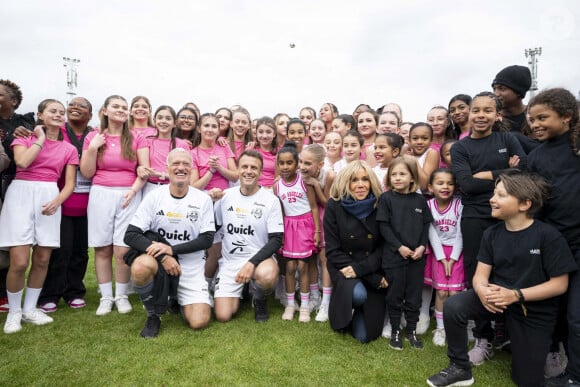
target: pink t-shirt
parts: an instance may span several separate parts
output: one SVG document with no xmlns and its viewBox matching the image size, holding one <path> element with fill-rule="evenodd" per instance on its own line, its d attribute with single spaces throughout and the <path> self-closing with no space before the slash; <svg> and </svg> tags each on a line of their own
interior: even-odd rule
<svg viewBox="0 0 580 387">
<path fill-rule="evenodd" d="M 33 162 L 25 169 L 17 167 L 15 179 L 19 180 L 49 182 L 57 182 L 59 179 L 66 165 L 79 165 L 79 160 L 76 148 L 70 144 L 62 141 L 55 141 L 46 139 L 42 148 Z M 34 136 L 23 138 L 15 138 L 10 147 L 14 148 L 17 144 L 28 148 L 34 144 L 38 140 Z"/>
<path fill-rule="evenodd" d="M 143 137 L 153 136 L 157 136 L 157 132 L 156 128 L 151 127 L 139 128 L 134 127 L 131 131 L 134 136 L 139 135 Z"/>
<path fill-rule="evenodd" d="M 86 216 L 89 196 L 89 191 L 90 185 L 90 180 L 83 177 L 80 171 L 80 168 L 77 168 L 75 191 L 62 203 L 61 207 L 63 216 L 76 217 Z M 63 136 L 63 141 L 70 143 L 70 141 L 64 124 L 61 129 Z M 65 174 L 63 173 L 58 183 L 59 189 L 65 186 Z M 82 186 L 87 192 L 76 192 L 77 188 Z M 79 140 L 82 138 L 82 135 L 76 135 Z"/>
<path fill-rule="evenodd" d="M 440 150 L 442 146 L 442 143 L 439 143 L 431 142 L 430 148 L 435 150 L 436 152 L 437 150 L 437 154 L 440 154 Z M 447 166 L 442 160 L 440 157 L 439 168 L 446 168 Z"/>
<path fill-rule="evenodd" d="M 264 150 L 260 148 L 255 149 L 262 155 L 263 161 L 263 166 L 262 173 L 259 179 L 258 183 L 263 187 L 269 188 L 273 186 L 274 182 L 276 165 L 276 155 Z"/>
<path fill-rule="evenodd" d="M 149 153 L 150 167 L 157 171 L 167 171 L 167 156 L 171 150 L 171 139 L 162 139 L 150 137 L 146 139 L 149 149 Z M 184 140 L 176 138 L 175 141 L 175 147 L 184 149 L 189 151 L 189 145 Z M 153 183 L 168 183 L 168 179 L 161 180 L 157 177 L 152 177 L 147 180 Z"/>
<path fill-rule="evenodd" d="M 238 160 L 241 154 L 245 150 L 246 144 L 243 142 L 245 141 L 234 141 L 235 155 L 235 159 Z"/>
<path fill-rule="evenodd" d="M 96 185 L 111 187 L 130 187 L 135 181 L 136 177 L 137 159 L 137 155 L 135 155 L 135 160 L 126 160 L 122 157 L 121 146 L 121 136 L 115 136 L 105 135 L 105 150 L 102 158 L 97 155 L 97 166 L 95 174 L 93 177 L 93 184 Z M 132 148 L 136 154 L 138 149 L 147 149 L 147 142 L 141 135 L 134 135 L 133 138 Z M 90 142 L 98 133 L 98 131 L 93 131 L 86 136 L 83 146 L 83 151 L 88 149 Z"/>
<path fill-rule="evenodd" d="M 193 160 L 193 167 L 197 168 L 200 179 L 207 173 L 209 173 L 209 160 L 211 156 L 218 156 L 220 165 L 225 168 L 228 168 L 228 159 L 234 159 L 235 155 L 230 148 L 229 145 L 223 146 L 216 144 L 213 148 L 207 149 L 203 149 L 199 147 L 194 148 L 191 152 Z M 229 188 L 229 180 L 216 171 L 204 189 L 205 190 L 209 190 L 213 188 L 219 188 L 223 190 Z"/>
</svg>

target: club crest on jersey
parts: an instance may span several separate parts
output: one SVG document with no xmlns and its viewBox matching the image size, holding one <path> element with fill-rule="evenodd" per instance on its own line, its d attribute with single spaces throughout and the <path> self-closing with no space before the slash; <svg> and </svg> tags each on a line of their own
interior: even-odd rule
<svg viewBox="0 0 580 387">
<path fill-rule="evenodd" d="M 256 218 L 254 219 L 258 219 L 262 218 L 263 214 L 263 212 L 261 208 L 255 208 L 251 211 L 251 215 L 252 215 Z"/>
<path fill-rule="evenodd" d="M 188 211 L 186 216 L 188 220 L 192 223 L 196 222 L 198 220 L 199 216 L 199 212 L 196 210 L 192 210 Z"/>
</svg>

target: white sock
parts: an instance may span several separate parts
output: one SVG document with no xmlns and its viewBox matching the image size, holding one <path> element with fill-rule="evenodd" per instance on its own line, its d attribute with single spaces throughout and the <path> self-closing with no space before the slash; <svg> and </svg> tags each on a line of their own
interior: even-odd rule
<svg viewBox="0 0 580 387">
<path fill-rule="evenodd" d="M 431 286 L 424 285 L 422 292 L 422 302 L 420 312 L 420 314 L 428 316 L 430 316 L 429 310 L 432 297 L 433 289 Z"/>
<path fill-rule="evenodd" d="M 36 308 L 37 303 L 42 289 L 40 288 L 31 288 L 27 287 L 22 310 L 23 313 L 27 313 L 31 311 Z"/>
<path fill-rule="evenodd" d="M 322 302 L 320 302 L 324 305 L 329 305 L 332 292 L 332 287 L 323 287 L 322 296 Z"/>
<path fill-rule="evenodd" d="M 109 282 L 101 284 L 98 285 L 101 293 L 101 297 L 106 297 L 113 298 L 112 282 Z"/>
<path fill-rule="evenodd" d="M 286 293 L 287 301 L 287 306 L 295 306 L 295 298 L 294 293 Z"/>
<path fill-rule="evenodd" d="M 435 314 L 437 326 L 437 329 L 444 329 L 443 312 L 442 312 L 435 310 Z"/>
<path fill-rule="evenodd" d="M 118 297 L 123 296 L 127 294 L 128 284 L 129 283 L 122 283 L 116 282 L 115 285 L 115 296 Z"/>
<path fill-rule="evenodd" d="M 301 303 L 300 307 L 303 308 L 308 308 L 309 306 L 309 302 L 310 294 L 309 292 L 303 293 L 301 291 L 300 295 L 301 299 Z"/>
<path fill-rule="evenodd" d="M 23 288 L 19 291 L 14 293 L 7 291 L 7 295 L 9 306 L 9 312 L 12 313 L 21 313 L 22 311 L 22 302 Z"/>
</svg>

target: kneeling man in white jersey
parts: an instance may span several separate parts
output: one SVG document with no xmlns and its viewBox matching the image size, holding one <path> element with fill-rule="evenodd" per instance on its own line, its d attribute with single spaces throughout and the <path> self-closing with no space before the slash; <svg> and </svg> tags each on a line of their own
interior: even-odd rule
<svg viewBox="0 0 580 387">
<path fill-rule="evenodd" d="M 141 332 L 141 336 L 148 338 L 157 337 L 160 326 L 160 314 L 165 312 L 171 285 L 178 277 L 177 298 L 182 308 L 184 319 L 193 330 L 207 327 L 211 316 L 211 299 L 204 273 L 204 250 L 211 247 L 215 230 L 212 200 L 207 194 L 189 185 L 192 165 L 192 159 L 189 152 L 180 148 L 174 148 L 168 155 L 167 160 L 169 184 L 151 192 L 140 204 L 125 234 L 125 242 L 134 249 L 143 253 L 130 262 L 134 287 L 148 314 L 146 325 Z M 152 241 L 152 234 L 168 243 Z"/>
<path fill-rule="evenodd" d="M 215 217 L 217 226 L 223 228 L 222 250 L 214 293 L 216 317 L 218 321 L 225 322 L 230 320 L 239 308 L 239 301 L 244 285 L 252 280 L 253 294 L 253 304 L 256 322 L 265 322 L 269 317 L 265 295 L 267 291 L 274 288 L 279 270 L 273 255 L 282 245 L 284 228 L 280 201 L 274 194 L 258 185 L 258 180 L 262 172 L 263 160 L 259 152 L 252 150 L 246 150 L 239 156 L 238 167 L 240 186 L 227 189 L 221 199 L 215 203 Z"/>
</svg>

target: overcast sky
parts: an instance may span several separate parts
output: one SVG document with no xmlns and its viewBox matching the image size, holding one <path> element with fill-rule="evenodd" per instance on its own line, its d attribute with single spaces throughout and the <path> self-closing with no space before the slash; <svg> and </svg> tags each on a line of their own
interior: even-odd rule
<svg viewBox="0 0 580 387">
<path fill-rule="evenodd" d="M 281 1 L 235 0 L 227 1 L 119 0 L 25 1 L 1 1 L 0 46 L 0 78 L 12 80 L 21 86 L 25 98 L 19 112 L 33 111 L 43 98 L 56 98 L 66 102 L 66 73 L 62 56 L 80 59 L 77 94 L 88 98 L 97 109 L 109 94 L 120 94 L 129 99 L 140 94 L 149 96 L 154 108 L 164 103 L 178 108 L 188 101 L 195 101 L 203 112 L 214 111 L 219 107 L 241 104 L 249 109 L 253 117 L 284 112 L 296 117 L 301 106 L 313 106 L 317 112 L 324 102 L 334 102 L 342 113 L 351 113 L 357 104 L 366 103 L 376 108 L 390 101 L 402 104 L 404 120 L 423 121 L 428 110 L 435 104 L 446 105 L 452 96 L 459 93 L 475 94 L 491 88 L 490 83 L 499 69 L 512 64 L 528 65 L 523 49 L 542 46 L 542 54 L 539 58 L 539 87 L 564 86 L 577 95 L 580 89 L 580 7 L 576 0 L 526 1 L 365 1 L 319 1 L 303 0 Z"/>
</svg>

